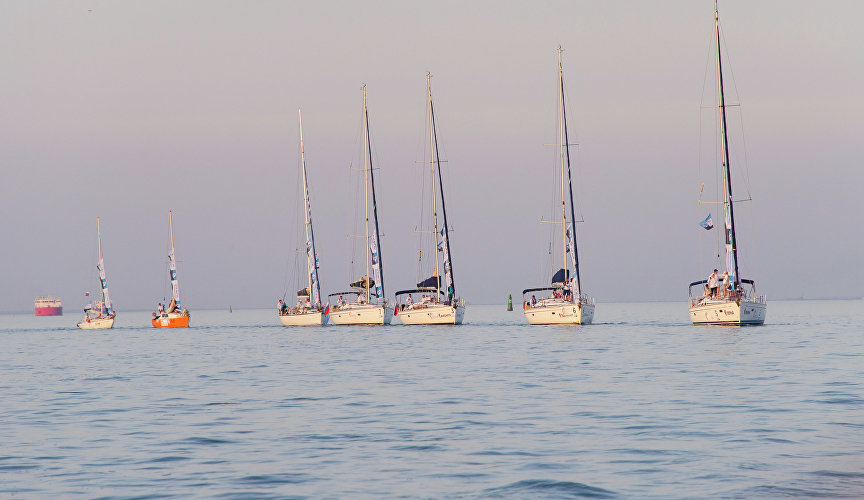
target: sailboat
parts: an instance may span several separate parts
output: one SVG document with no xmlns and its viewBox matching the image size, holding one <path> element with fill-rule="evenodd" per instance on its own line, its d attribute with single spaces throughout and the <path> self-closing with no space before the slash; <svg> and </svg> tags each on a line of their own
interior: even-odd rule
<svg viewBox="0 0 864 500">
<path fill-rule="evenodd" d="M 333 305 L 330 311 L 330 318 L 334 325 L 382 325 L 391 323 L 394 310 L 392 305 L 387 302 L 384 289 L 383 266 L 378 219 L 368 115 L 366 100 L 366 89 L 365 84 L 362 88 L 363 95 L 364 179 L 365 227 L 365 242 L 368 243 L 369 253 L 365 258 L 366 272 L 365 276 L 349 284 L 352 290 L 330 294 L 328 297 L 339 297 L 336 305 Z M 346 295 L 354 298 L 349 301 L 343 299 Z M 370 229 L 370 211 L 372 216 Z"/>
<path fill-rule="evenodd" d="M 177 277 L 176 261 L 174 244 L 173 221 L 173 212 L 169 210 L 170 251 L 169 254 L 169 275 L 171 283 L 172 294 L 172 298 L 167 308 L 163 308 L 162 304 L 160 304 L 160 310 L 153 313 L 152 326 L 158 328 L 180 328 L 189 326 L 190 316 L 189 310 L 181 307 L 179 284 Z"/>
<path fill-rule="evenodd" d="M 396 315 L 403 324 L 462 324 L 465 311 L 465 300 L 457 297 L 452 266 L 448 223 L 440 164 L 437 135 L 431 89 L 431 74 L 427 73 L 427 93 L 429 128 L 431 179 L 432 253 L 434 260 L 434 268 L 433 275 L 417 283 L 416 289 L 403 290 L 396 293 Z M 442 291 L 438 252 L 442 253 L 444 276 L 444 289 Z M 437 203 L 440 194 L 442 225 L 439 233 Z M 404 297 L 404 302 L 400 302 L 400 297 Z M 419 254 L 422 261 L 422 248 Z"/>
<path fill-rule="evenodd" d="M 692 282 L 689 287 L 690 303 L 689 312 L 693 325 L 763 325 L 765 320 L 767 307 L 766 297 L 757 294 L 754 280 L 741 278 L 739 273 L 738 244 L 736 232 L 726 115 L 726 106 L 721 55 L 721 44 L 717 0 L 714 11 L 717 52 L 718 104 L 722 166 L 725 250 L 726 254 L 725 265 L 727 278 L 724 283 L 716 283 L 717 276 L 712 274 L 713 278 Z"/>
<path fill-rule="evenodd" d="M 562 62 L 563 49 L 558 46 L 558 83 L 560 112 L 558 117 L 561 188 L 560 197 L 561 205 L 562 267 L 553 275 L 551 287 L 530 288 L 523 291 L 523 308 L 526 319 L 531 325 L 561 324 L 591 324 L 595 309 L 595 299 L 583 293 L 581 281 L 575 230 L 575 216 L 566 111 Z M 537 299 L 537 294 L 541 294 L 541 298 Z M 569 272 L 572 265 L 573 273 Z"/>
<path fill-rule="evenodd" d="M 84 310 L 85 314 L 85 319 L 76 325 L 81 329 L 109 329 L 113 327 L 114 322 L 116 315 L 111 302 L 108 291 L 107 280 L 102 253 L 101 238 L 101 221 L 97 216 L 98 265 L 101 293 L 100 300 L 95 303 L 92 308 L 89 304 Z"/>
<path fill-rule="evenodd" d="M 302 125 L 302 115 L 299 109 L 298 114 L 300 137 L 300 145 L 304 206 L 304 221 L 306 241 L 307 269 L 306 275 L 307 279 L 307 284 L 305 288 L 297 292 L 298 303 L 295 308 L 289 308 L 284 302 L 278 315 L 283 326 L 322 326 L 327 324 L 329 315 L 329 306 L 326 310 L 322 305 L 318 275 L 318 260 L 315 245 L 305 159 Z"/>
</svg>

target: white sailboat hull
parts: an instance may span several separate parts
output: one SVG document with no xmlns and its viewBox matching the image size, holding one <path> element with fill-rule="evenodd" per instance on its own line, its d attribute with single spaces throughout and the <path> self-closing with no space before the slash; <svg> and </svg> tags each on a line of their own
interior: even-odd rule
<svg viewBox="0 0 864 500">
<path fill-rule="evenodd" d="M 435 304 L 435 305 L 419 307 L 415 309 L 409 309 L 399 310 L 397 317 L 403 324 L 410 325 L 428 325 L 449 324 L 458 325 L 462 323 L 465 311 L 465 306 L 461 304 L 454 305 L 444 304 Z"/>
<path fill-rule="evenodd" d="M 334 325 L 390 325 L 393 315 L 393 307 L 373 304 L 355 304 L 351 303 L 341 308 L 332 308 L 329 315 L 331 320 Z"/>
<path fill-rule="evenodd" d="M 528 307 L 524 311 L 525 316 L 530 325 L 536 325 L 565 324 L 582 325 L 587 325 L 592 323 L 594 314 L 595 305 L 588 303 L 582 305 L 570 303 L 555 304 L 532 307 Z"/>
<path fill-rule="evenodd" d="M 726 325 L 730 326 L 753 325 L 760 325 L 764 324 L 767 311 L 767 304 L 763 302 L 745 301 L 720 300 L 691 306 L 689 310 L 690 316 L 694 325 Z"/>
<path fill-rule="evenodd" d="M 329 315 L 325 315 L 322 311 L 307 311 L 309 312 L 299 313 L 280 314 L 279 318 L 283 326 L 323 326 L 327 324 L 329 319 Z"/>
<path fill-rule="evenodd" d="M 105 317 L 101 318 L 90 318 L 83 321 L 77 324 L 77 327 L 81 329 L 109 329 L 113 328 L 114 321 L 115 317 Z"/>
</svg>

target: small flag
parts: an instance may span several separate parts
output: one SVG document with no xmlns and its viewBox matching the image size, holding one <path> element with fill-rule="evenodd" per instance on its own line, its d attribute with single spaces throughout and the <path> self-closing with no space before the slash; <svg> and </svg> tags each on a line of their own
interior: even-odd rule
<svg viewBox="0 0 864 500">
<path fill-rule="evenodd" d="M 86 291 L 85 296 L 89 297 L 89 292 L 87 292 Z"/>
<path fill-rule="evenodd" d="M 394 311 L 393 316 L 397 316 L 398 314 L 399 307 L 398 304 L 394 307 Z"/>
<path fill-rule="evenodd" d="M 330 304 L 328 302 L 328 305 L 324 312 L 324 314 L 326 317 L 329 313 L 330 308 Z"/>
<path fill-rule="evenodd" d="M 710 212 L 707 217 L 702 221 L 698 224 L 702 227 L 707 230 L 709 230 L 713 228 L 714 227 L 712 219 Z"/>
</svg>

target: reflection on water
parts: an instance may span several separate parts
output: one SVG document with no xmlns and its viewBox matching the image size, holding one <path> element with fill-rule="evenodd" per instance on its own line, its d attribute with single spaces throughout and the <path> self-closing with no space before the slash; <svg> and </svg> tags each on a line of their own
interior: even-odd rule
<svg viewBox="0 0 864 500">
<path fill-rule="evenodd" d="M 23 497 L 167 495 L 286 497 L 354 497 L 358 496 L 562 498 L 651 498 L 824 496 L 853 497 L 864 495 L 864 343 L 861 301 L 771 302 L 765 327 L 711 328 L 690 326 L 685 303 L 598 304 L 594 326 L 526 326 L 521 311 L 506 312 L 503 306 L 470 306 L 462 327 L 335 327 L 291 329 L 280 327 L 274 311 L 197 311 L 189 330 L 152 329 L 147 313 L 120 313 L 114 331 L 79 331 L 73 317 L 0 316 L 0 494 Z"/>
</svg>

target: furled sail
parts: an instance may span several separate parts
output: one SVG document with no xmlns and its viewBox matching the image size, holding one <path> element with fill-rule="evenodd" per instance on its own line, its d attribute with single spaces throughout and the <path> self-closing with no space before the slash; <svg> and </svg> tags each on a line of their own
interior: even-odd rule
<svg viewBox="0 0 864 500">
<path fill-rule="evenodd" d="M 318 257 L 315 246 L 310 197 L 308 186 L 307 171 L 305 161 L 305 153 L 303 141 L 302 114 L 298 109 L 298 118 L 300 134 L 300 146 L 302 170 L 306 245 L 308 284 L 302 296 L 309 297 L 311 292 L 311 303 L 316 307 L 321 305 L 318 271 L 319 264 Z"/>
<path fill-rule="evenodd" d="M 179 284 L 177 277 L 176 263 L 174 250 L 172 246 L 169 256 L 170 265 L 169 266 L 169 272 L 171 284 L 173 300 L 176 305 L 177 309 L 181 309 L 181 306 Z"/>
<path fill-rule="evenodd" d="M 381 285 L 382 277 L 380 259 L 377 242 L 377 229 L 371 240 L 370 247 L 372 262 L 373 279 L 371 286 L 375 286 L 375 290 L 374 297 L 383 298 L 383 286 Z"/>
<path fill-rule="evenodd" d="M 96 265 L 99 272 L 102 294 L 102 313 L 109 315 L 113 313 L 113 308 L 109 297 L 106 273 L 104 267 L 104 262 L 101 256 L 98 264 Z"/>
</svg>

